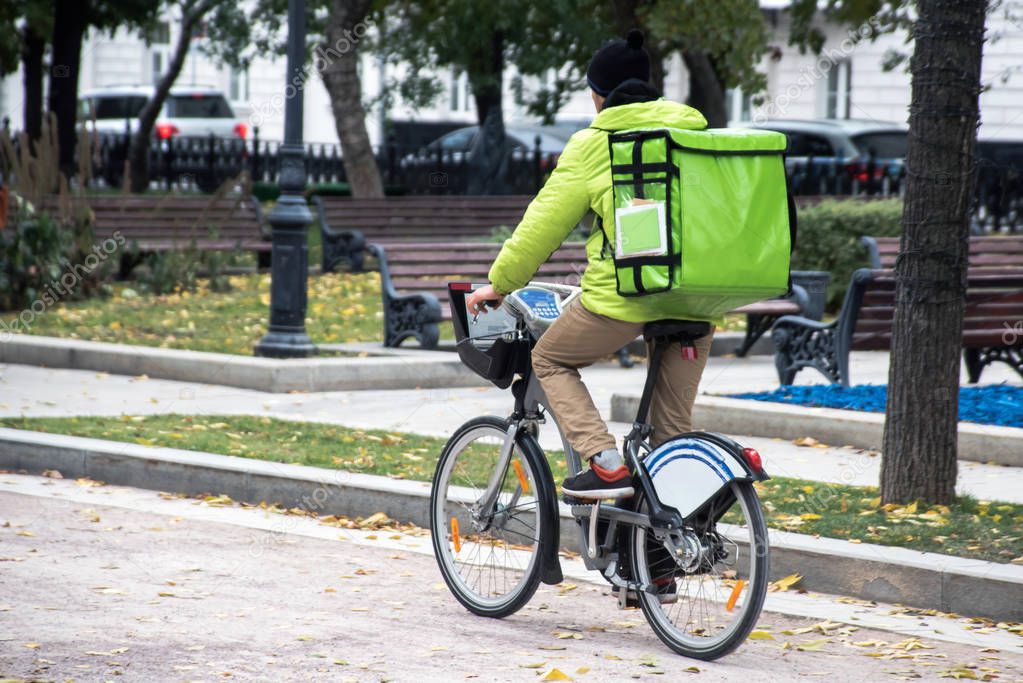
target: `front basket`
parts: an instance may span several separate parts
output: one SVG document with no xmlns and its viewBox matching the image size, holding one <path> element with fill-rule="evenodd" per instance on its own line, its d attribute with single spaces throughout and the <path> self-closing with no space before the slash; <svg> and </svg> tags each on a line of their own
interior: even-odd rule
<svg viewBox="0 0 1023 683">
<path fill-rule="evenodd" d="M 515 331 L 515 321 L 511 320 L 488 330 L 488 334 L 470 333 L 472 323 L 464 300 L 477 286 L 467 282 L 453 282 L 448 284 L 450 303 L 457 350 L 461 361 L 474 372 L 502 389 L 509 387 L 515 375 L 528 373 L 530 362 L 530 342 L 523 340 L 510 340 L 503 338 L 504 334 Z"/>
</svg>

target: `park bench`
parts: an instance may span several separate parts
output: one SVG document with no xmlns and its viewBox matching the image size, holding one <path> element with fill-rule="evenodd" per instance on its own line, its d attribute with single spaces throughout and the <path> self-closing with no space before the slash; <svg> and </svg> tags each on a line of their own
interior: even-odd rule
<svg viewBox="0 0 1023 683">
<path fill-rule="evenodd" d="M 1019 235 L 993 236 L 970 236 L 969 241 L 969 265 L 971 269 L 982 268 L 1008 268 L 1023 269 L 1023 234 Z M 861 238 L 861 244 L 867 248 L 871 268 L 894 268 L 900 247 L 900 237 L 874 237 L 869 236 Z"/>
<path fill-rule="evenodd" d="M 256 253 L 260 267 L 269 267 L 271 250 L 270 233 L 264 222 L 260 203 L 254 197 L 241 195 L 211 196 L 187 195 L 131 195 L 118 194 L 63 198 L 49 196 L 43 202 L 44 208 L 62 213 L 91 211 L 93 218 L 93 231 L 98 240 L 120 232 L 128 245 L 134 245 L 133 255 L 122 254 L 122 275 L 126 275 L 136 263 L 139 255 L 194 248 L 205 251 L 229 251 L 238 250 Z"/>
<path fill-rule="evenodd" d="M 323 272 L 330 272 L 343 262 L 348 262 L 355 271 L 362 270 L 366 245 L 372 243 L 388 246 L 401 242 L 426 242 L 481 241 L 491 237 L 496 229 L 504 227 L 510 230 L 517 225 L 532 197 L 525 195 L 481 196 L 426 195 L 364 199 L 313 196 L 313 202 L 320 222 Z"/>
<path fill-rule="evenodd" d="M 797 316 L 785 316 L 777 320 L 772 327 L 772 337 L 775 347 L 775 362 L 780 384 L 791 385 L 797 372 L 805 367 L 815 368 L 833 383 L 850 386 L 849 355 L 852 350 L 889 350 L 891 342 L 891 330 L 895 307 L 895 280 L 894 269 L 858 269 L 852 276 L 839 316 L 829 324 Z M 1003 361 L 1023 376 L 1023 331 L 1013 328 L 1013 322 L 1023 320 L 1023 268 L 971 267 L 967 274 L 966 305 L 963 324 L 962 347 L 970 383 L 977 383 L 985 366 Z"/>
<path fill-rule="evenodd" d="M 423 348 L 434 348 L 439 338 L 438 323 L 451 320 L 447 283 L 454 280 L 466 280 L 478 283 L 486 282 L 490 266 L 503 245 L 495 243 L 449 242 L 400 242 L 386 246 L 375 244 L 368 245 L 367 250 L 375 256 L 379 264 L 384 312 L 385 346 L 399 346 L 404 339 L 415 337 Z M 578 285 L 587 262 L 585 244 L 581 242 L 565 242 L 538 271 L 535 279 L 565 284 Z"/>
<path fill-rule="evenodd" d="M 384 312 L 385 346 L 397 346 L 407 338 L 416 338 L 423 348 L 434 348 L 439 337 L 438 323 L 450 319 L 447 283 L 456 279 L 481 283 L 486 282 L 491 264 L 500 250 L 502 244 L 479 242 L 398 242 L 387 245 L 371 244 L 367 248 L 379 261 Z M 787 298 L 763 301 L 736 309 L 733 313 L 746 314 L 749 320 L 743 352 L 752 346 L 770 327 L 770 322 L 784 315 L 799 313 L 807 308 L 807 293 L 798 285 L 793 285 L 793 295 Z M 540 268 L 534 277 L 538 280 L 578 286 L 587 263 L 585 242 L 565 242 Z M 625 365 L 629 365 L 626 351 L 621 351 L 618 359 Z"/>
</svg>

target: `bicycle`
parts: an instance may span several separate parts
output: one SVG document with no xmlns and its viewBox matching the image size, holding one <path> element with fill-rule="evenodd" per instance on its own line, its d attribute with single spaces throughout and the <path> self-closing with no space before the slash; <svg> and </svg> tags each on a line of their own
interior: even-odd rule
<svg viewBox="0 0 1023 683">
<path fill-rule="evenodd" d="M 638 605 L 657 636 L 674 652 L 710 661 L 729 653 L 745 640 L 760 614 L 767 589 L 769 552 L 767 530 L 753 482 L 767 479 L 759 454 L 722 435 L 690 431 L 651 449 L 647 411 L 664 352 L 676 342 L 685 347 L 709 331 L 709 324 L 691 321 L 660 321 L 645 325 L 644 336 L 655 341 L 635 423 L 624 441 L 624 456 L 634 479 L 635 496 L 613 501 L 574 501 L 567 505 L 578 528 L 582 560 L 588 569 L 599 571 L 617 593 L 619 608 Z M 441 452 L 432 484 L 430 514 L 433 545 L 442 576 L 457 600 L 474 614 L 499 618 L 515 613 L 532 597 L 540 582 L 557 585 L 563 578 L 559 558 L 560 520 L 556 486 L 546 457 L 538 442 L 539 427 L 551 413 L 529 363 L 532 346 L 570 300 L 578 296 L 578 288 L 534 282 L 506 297 L 504 306 L 478 321 L 467 312 L 464 299 L 475 286 L 466 282 L 448 284 L 458 351 L 463 363 L 502 389 L 511 387 L 515 407 L 507 418 L 484 416 L 471 419 L 456 430 Z M 570 476 L 581 471 L 581 458 L 561 436 Z"/>
</svg>

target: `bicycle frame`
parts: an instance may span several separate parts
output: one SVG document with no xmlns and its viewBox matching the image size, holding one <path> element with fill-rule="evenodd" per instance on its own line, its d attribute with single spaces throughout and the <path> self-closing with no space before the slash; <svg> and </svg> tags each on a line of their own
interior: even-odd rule
<svg viewBox="0 0 1023 683">
<path fill-rule="evenodd" d="M 650 586 L 640 586 L 619 577 L 617 544 L 622 525 L 643 527 L 659 540 L 665 541 L 684 528 L 685 520 L 675 509 L 662 506 L 651 477 L 641 462 L 652 450 L 648 440 L 653 428 L 645 420 L 664 351 L 671 344 L 670 340 L 658 340 L 654 345 L 643 394 L 634 424 L 624 442 L 624 452 L 635 481 L 641 489 L 650 513 L 638 512 L 630 507 L 632 498 L 625 507 L 600 501 L 568 506 L 577 521 L 578 542 L 585 566 L 591 570 L 601 571 L 612 584 L 631 590 L 649 590 Z M 515 406 L 508 420 L 507 438 L 501 449 L 497 465 L 489 480 L 487 490 L 478 502 L 480 509 L 489 509 L 498 498 L 500 483 L 504 479 L 511 461 L 514 445 L 520 431 L 525 430 L 535 435 L 548 416 L 558 422 L 534 373 L 530 370 L 511 385 Z M 580 473 L 583 468 L 582 458 L 566 439 L 562 430 L 558 428 L 570 477 Z M 753 472 L 746 463 L 740 462 L 752 479 L 764 479 L 768 476 L 762 472 Z M 713 442 L 726 439 L 717 435 L 701 434 L 700 438 Z M 597 538 L 600 523 L 607 523 L 601 540 Z M 555 481 L 549 480 L 536 484 L 555 488 Z M 547 561 L 558 562 L 556 556 Z"/>
</svg>

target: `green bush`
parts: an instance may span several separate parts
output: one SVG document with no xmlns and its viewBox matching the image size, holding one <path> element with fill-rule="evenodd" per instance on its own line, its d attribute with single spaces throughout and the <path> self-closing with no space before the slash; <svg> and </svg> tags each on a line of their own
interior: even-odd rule
<svg viewBox="0 0 1023 683">
<path fill-rule="evenodd" d="M 62 221 L 45 212 L 36 212 L 29 203 L 14 195 L 12 199 L 12 213 L 6 229 L 0 232 L 0 311 L 32 311 L 25 316 L 34 318 L 58 301 L 83 299 L 101 292 L 105 280 L 117 262 L 116 252 L 123 244 L 123 238 L 106 240 L 96 243 L 87 215 Z"/>
<path fill-rule="evenodd" d="M 181 291 L 196 291 L 198 272 L 201 265 L 199 255 L 194 247 L 191 249 L 149 253 L 134 271 L 135 280 L 141 289 L 155 295 L 171 294 Z"/>
<path fill-rule="evenodd" d="M 134 279 L 141 290 L 157 295 L 171 294 L 183 291 L 196 292 L 199 276 L 208 277 L 210 290 L 216 292 L 230 291 L 231 287 L 227 269 L 236 265 L 245 257 L 241 252 L 199 251 L 194 240 L 188 249 L 148 253 L 133 273 Z"/>
<path fill-rule="evenodd" d="M 828 310 L 833 312 L 839 310 L 853 271 L 870 265 L 866 249 L 858 243 L 862 236 L 896 236 L 901 234 L 902 203 L 900 199 L 880 200 L 826 200 L 814 205 L 799 208 L 797 244 L 792 263 L 792 270 L 817 270 L 830 272 L 832 277 L 828 289 Z"/>
<path fill-rule="evenodd" d="M 252 183 L 252 194 L 260 203 L 273 202 L 277 200 L 281 194 L 279 186 L 275 183 L 263 181 L 257 181 Z"/>
<path fill-rule="evenodd" d="M 335 196 L 339 196 L 346 197 L 351 196 L 351 189 L 349 183 L 321 183 L 310 185 L 306 190 L 304 195 L 308 198 L 315 196 L 322 196 L 326 197 Z"/>
</svg>

